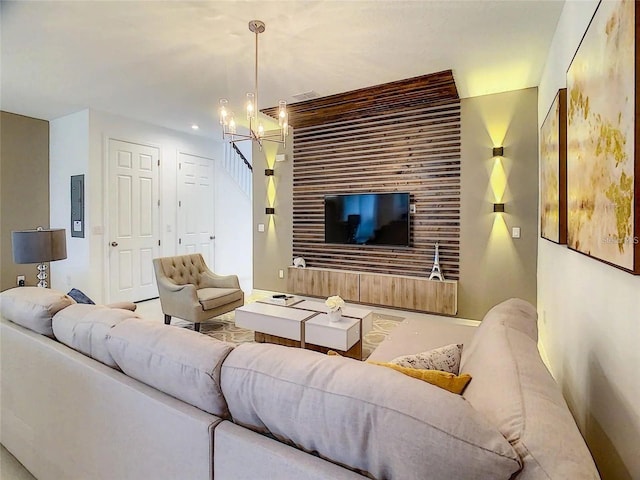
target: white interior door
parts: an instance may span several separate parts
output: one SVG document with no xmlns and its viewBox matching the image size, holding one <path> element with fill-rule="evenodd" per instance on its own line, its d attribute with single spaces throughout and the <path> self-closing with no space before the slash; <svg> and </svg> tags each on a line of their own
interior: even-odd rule
<svg viewBox="0 0 640 480">
<path fill-rule="evenodd" d="M 158 189 L 159 149 L 152 147 L 110 139 L 108 147 L 109 169 L 108 199 L 109 203 L 109 282 L 110 301 L 137 301 L 157 297 L 158 293 L 153 270 L 152 259 L 158 255 L 159 223 Z"/>
<path fill-rule="evenodd" d="M 214 266 L 214 160 L 179 152 L 178 159 L 178 250 L 179 254 L 201 253 L 207 265 L 213 270 Z"/>
</svg>

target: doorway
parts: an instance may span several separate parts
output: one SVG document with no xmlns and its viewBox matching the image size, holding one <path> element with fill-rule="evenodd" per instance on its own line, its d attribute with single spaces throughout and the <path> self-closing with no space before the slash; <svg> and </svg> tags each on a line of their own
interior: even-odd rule
<svg viewBox="0 0 640 480">
<path fill-rule="evenodd" d="M 159 148 L 112 139 L 108 140 L 108 170 L 109 246 L 109 298 L 110 302 L 125 301 L 140 301 L 158 296 L 153 269 L 152 259 L 158 256 L 159 246 L 159 217 L 158 192 Z"/>
</svg>

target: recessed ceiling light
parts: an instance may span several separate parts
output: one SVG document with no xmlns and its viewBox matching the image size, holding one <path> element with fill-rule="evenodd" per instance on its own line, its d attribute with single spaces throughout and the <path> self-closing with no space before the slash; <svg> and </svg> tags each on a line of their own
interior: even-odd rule
<svg viewBox="0 0 640 480">
<path fill-rule="evenodd" d="M 191 127 L 194 130 L 199 130 L 199 126 L 196 124 L 192 124 Z"/>
</svg>

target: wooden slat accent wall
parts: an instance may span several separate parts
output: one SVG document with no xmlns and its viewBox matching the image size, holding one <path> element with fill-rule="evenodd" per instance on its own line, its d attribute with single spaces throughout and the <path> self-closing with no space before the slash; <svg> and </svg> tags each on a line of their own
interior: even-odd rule
<svg viewBox="0 0 640 480">
<path fill-rule="evenodd" d="M 441 270 L 447 279 L 455 280 L 459 278 L 460 194 L 460 103 L 458 99 L 444 105 L 367 118 L 295 129 L 293 137 L 293 255 L 305 257 L 307 266 L 400 275 L 429 276 L 433 263 L 435 242 L 439 242 Z M 397 248 L 324 244 L 324 196 L 333 193 L 410 192 L 411 203 L 416 205 L 417 212 L 411 216 L 411 248 Z"/>
<path fill-rule="evenodd" d="M 300 102 L 294 103 L 287 106 L 289 124 L 295 129 L 348 120 L 364 119 L 377 115 L 396 113 L 402 113 L 408 110 L 446 104 L 459 99 L 452 71 L 447 70 L 440 72 L 434 73 L 346 92 Z M 275 106 L 260 111 L 278 120 L 279 108 Z"/>
</svg>

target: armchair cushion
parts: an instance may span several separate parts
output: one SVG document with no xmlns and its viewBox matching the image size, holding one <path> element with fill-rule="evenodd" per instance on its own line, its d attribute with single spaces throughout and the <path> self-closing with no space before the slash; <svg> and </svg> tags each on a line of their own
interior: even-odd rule
<svg viewBox="0 0 640 480">
<path fill-rule="evenodd" d="M 243 296 L 243 292 L 239 289 L 219 288 L 203 288 L 196 291 L 199 300 L 204 310 L 211 310 L 219 307 L 223 305 L 242 300 Z"/>
</svg>

